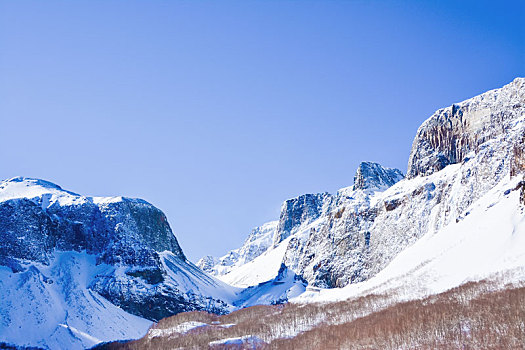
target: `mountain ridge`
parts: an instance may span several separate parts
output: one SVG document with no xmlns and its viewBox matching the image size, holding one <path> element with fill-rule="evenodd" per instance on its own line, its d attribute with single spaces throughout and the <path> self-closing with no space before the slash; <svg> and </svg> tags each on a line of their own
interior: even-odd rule
<svg viewBox="0 0 525 350">
<path fill-rule="evenodd" d="M 274 246 L 290 236 L 284 256 L 278 258 L 296 273 L 306 278 L 311 285 L 322 287 L 340 287 L 367 279 L 378 273 L 397 254 L 428 232 L 434 232 L 463 215 L 467 207 L 511 172 L 518 173 L 525 170 L 523 112 L 525 105 L 525 78 L 516 78 L 509 84 L 439 110 L 422 123 L 416 134 L 409 157 L 407 178 L 384 186 L 376 186 L 375 191 L 358 191 L 365 189 L 366 178 L 360 179 L 364 162 L 359 166 L 354 182 L 358 184 L 340 190 L 334 195 L 321 194 L 300 196 L 285 202 L 282 207 L 298 205 L 297 211 L 293 215 L 282 209 L 278 227 L 285 233 L 276 233 Z M 247 277 L 248 271 L 242 272 L 241 266 L 237 266 L 226 274 L 217 276 L 228 283 L 246 286 L 246 282 L 255 284 L 263 281 Z M 416 180 L 428 176 L 452 164 L 462 164 L 461 169 L 448 179 L 440 179 L 436 182 Z M 308 199 L 312 204 L 306 214 L 303 208 Z M 261 256 L 261 268 L 269 263 Z M 276 270 L 280 264 L 274 263 L 272 268 Z M 368 173 L 372 179 L 377 171 Z M 411 225 L 411 217 L 418 219 Z M 258 264 L 251 262 L 252 269 Z M 455 126 L 460 130 L 453 132 Z"/>
</svg>

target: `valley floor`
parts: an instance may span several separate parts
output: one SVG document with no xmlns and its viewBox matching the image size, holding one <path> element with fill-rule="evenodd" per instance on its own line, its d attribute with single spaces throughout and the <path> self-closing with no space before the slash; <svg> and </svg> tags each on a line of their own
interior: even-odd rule
<svg viewBox="0 0 525 350">
<path fill-rule="evenodd" d="M 417 300 L 385 306 L 390 298 L 386 295 L 373 295 L 345 301 L 327 303 L 295 304 L 250 307 L 222 316 L 199 312 L 184 313 L 162 320 L 152 328 L 144 338 L 127 343 L 115 343 L 100 345 L 97 349 L 318 349 L 522 349 L 525 344 L 525 284 L 507 285 L 500 289 L 501 284 L 495 281 L 480 281 L 467 283 L 445 292 Z"/>
</svg>

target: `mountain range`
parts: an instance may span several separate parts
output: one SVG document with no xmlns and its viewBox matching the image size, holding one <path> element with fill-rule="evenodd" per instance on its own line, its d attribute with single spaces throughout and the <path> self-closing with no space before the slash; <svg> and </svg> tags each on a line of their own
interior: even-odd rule
<svg viewBox="0 0 525 350">
<path fill-rule="evenodd" d="M 305 194 L 283 202 L 279 218 L 254 228 L 242 246 L 219 258 L 206 256 L 194 264 L 187 260 L 163 213 L 146 201 L 122 197 L 87 197 L 70 192 L 44 180 L 20 177 L 2 181 L 0 187 L 0 343 L 43 348 L 88 348 L 102 342 L 145 337 L 142 345 L 183 335 L 197 327 L 203 332 L 214 329 L 216 339 L 207 339 L 206 346 L 262 346 L 311 330 L 323 322 L 322 317 L 313 317 L 294 327 L 285 327 L 269 335 L 252 329 L 247 335 L 233 324 L 219 327 L 210 320 L 184 320 L 185 311 L 196 311 L 223 315 L 255 305 L 313 305 L 355 300 L 376 295 L 383 299 L 373 309 L 363 309 L 363 315 L 402 302 L 427 298 L 473 282 L 491 281 L 491 289 L 500 290 L 525 284 L 525 78 L 517 78 L 507 85 L 437 111 L 420 126 L 413 142 L 406 173 L 371 162 L 364 162 L 359 165 L 352 185 L 334 193 Z M 182 322 L 175 324 L 160 320 L 173 315 Z M 218 337 L 229 332 L 236 337 Z"/>
</svg>

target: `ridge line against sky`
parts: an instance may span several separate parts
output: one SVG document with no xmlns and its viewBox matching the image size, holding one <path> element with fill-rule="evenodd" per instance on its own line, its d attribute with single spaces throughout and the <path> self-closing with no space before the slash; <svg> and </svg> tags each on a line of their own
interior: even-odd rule
<svg viewBox="0 0 525 350">
<path fill-rule="evenodd" d="M 141 197 L 164 211 L 186 255 L 193 261 L 206 254 L 220 255 L 240 245 L 253 227 L 278 218 L 280 206 L 283 200 L 305 193 L 332 191 L 352 184 L 355 170 L 361 161 L 373 161 L 405 171 L 412 140 L 420 124 L 436 110 L 506 84 L 525 73 L 524 2 L 452 1 L 303 1 L 226 1 L 220 2 L 111 1 L 0 2 L 0 179 L 21 176 L 43 178 L 82 195 Z"/>
</svg>

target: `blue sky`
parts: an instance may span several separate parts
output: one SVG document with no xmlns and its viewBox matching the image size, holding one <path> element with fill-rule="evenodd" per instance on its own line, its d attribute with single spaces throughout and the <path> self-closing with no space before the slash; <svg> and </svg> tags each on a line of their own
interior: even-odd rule
<svg viewBox="0 0 525 350">
<path fill-rule="evenodd" d="M 188 258 L 195 260 L 205 254 L 219 255 L 240 245 L 253 227 L 278 217 L 281 201 L 308 192 L 333 191 L 352 184 L 354 172 L 360 161 L 369 160 L 405 171 L 412 140 L 419 125 L 435 110 L 505 84 L 517 76 L 525 76 L 525 8 L 521 1 L 214 1 L 4 1 L 0 5 L 0 179 L 21 175 L 48 179 L 69 190 L 88 195 L 121 195 L 144 198 L 164 210 Z"/>
</svg>

